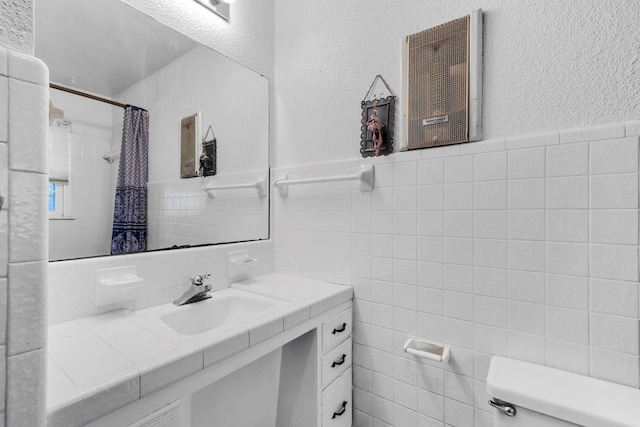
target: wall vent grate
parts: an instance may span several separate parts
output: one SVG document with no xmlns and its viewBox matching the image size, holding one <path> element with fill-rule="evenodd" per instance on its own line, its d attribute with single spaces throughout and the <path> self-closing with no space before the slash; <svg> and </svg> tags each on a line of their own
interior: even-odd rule
<svg viewBox="0 0 640 427">
<path fill-rule="evenodd" d="M 470 16 L 466 16 L 407 37 L 407 113 L 407 137 L 408 149 L 416 149 L 460 143 L 469 141 L 469 62 Z"/>
</svg>

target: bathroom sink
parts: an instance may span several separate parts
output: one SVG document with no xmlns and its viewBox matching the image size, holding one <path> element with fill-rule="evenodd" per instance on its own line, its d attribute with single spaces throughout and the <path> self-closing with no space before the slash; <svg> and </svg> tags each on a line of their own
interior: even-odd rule
<svg viewBox="0 0 640 427">
<path fill-rule="evenodd" d="M 283 304 L 285 301 L 233 289 L 225 289 L 211 293 L 212 298 L 181 306 L 167 305 L 168 309 L 159 316 L 159 320 L 176 332 L 182 335 L 194 335 L 206 332 L 224 326 L 252 320 Z"/>
</svg>

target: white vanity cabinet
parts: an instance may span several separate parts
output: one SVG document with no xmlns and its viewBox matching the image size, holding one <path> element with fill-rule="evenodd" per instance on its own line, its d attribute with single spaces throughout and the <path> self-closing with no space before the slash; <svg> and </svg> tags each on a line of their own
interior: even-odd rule
<svg viewBox="0 0 640 427">
<path fill-rule="evenodd" d="M 350 427 L 352 423 L 352 342 L 351 338 L 352 324 L 352 309 L 350 308 L 322 323 L 322 356 L 320 365 L 321 369 L 320 382 L 322 387 L 321 400 L 321 419 L 322 427 Z"/>
<path fill-rule="evenodd" d="M 143 427 L 202 427 L 211 425 L 226 427 L 351 427 L 353 410 L 352 387 L 352 291 L 349 287 L 275 275 L 249 284 L 254 293 L 290 299 L 282 308 L 221 334 L 190 338 L 189 345 L 181 355 L 137 367 L 137 371 L 128 370 L 125 385 L 137 393 L 127 402 L 123 402 L 120 383 L 113 381 L 85 391 L 79 391 L 71 398 L 48 408 L 48 427 Z M 100 331 L 109 331 L 109 320 L 144 322 L 141 317 L 126 312 L 116 316 L 107 316 L 84 323 L 95 327 L 95 337 L 106 340 L 109 335 L 101 336 Z M 53 339 L 63 335 L 54 330 Z M 69 324 L 65 330 L 77 330 Z M 279 287 L 271 285 L 277 278 Z"/>
</svg>

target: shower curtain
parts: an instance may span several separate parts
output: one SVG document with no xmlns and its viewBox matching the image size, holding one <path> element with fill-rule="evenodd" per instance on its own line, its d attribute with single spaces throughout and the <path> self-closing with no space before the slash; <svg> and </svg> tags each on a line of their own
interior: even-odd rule
<svg viewBox="0 0 640 427">
<path fill-rule="evenodd" d="M 119 254 L 141 252 L 146 250 L 147 194 L 149 127 L 149 119 L 148 112 L 137 107 L 127 106 L 124 112 L 124 122 L 118 176 L 115 199 L 113 228 L 111 246 L 111 254 Z"/>
</svg>

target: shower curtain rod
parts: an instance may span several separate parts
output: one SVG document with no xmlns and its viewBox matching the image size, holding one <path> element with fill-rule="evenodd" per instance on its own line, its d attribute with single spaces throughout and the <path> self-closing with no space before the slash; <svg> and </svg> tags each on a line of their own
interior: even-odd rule
<svg viewBox="0 0 640 427">
<path fill-rule="evenodd" d="M 62 86 L 52 83 L 49 84 L 50 88 L 59 90 L 80 96 L 92 99 L 98 101 L 110 104 L 118 107 L 125 108 L 129 105 L 121 103 L 83 92 L 73 89 Z M 139 107 L 133 106 L 134 107 L 146 111 L 146 110 Z"/>
</svg>

